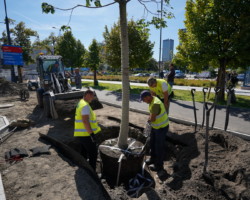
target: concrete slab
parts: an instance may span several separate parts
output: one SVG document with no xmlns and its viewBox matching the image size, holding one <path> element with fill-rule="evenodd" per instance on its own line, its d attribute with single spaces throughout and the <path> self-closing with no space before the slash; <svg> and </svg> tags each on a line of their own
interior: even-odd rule
<svg viewBox="0 0 250 200">
<path fill-rule="evenodd" d="M 1 176 L 1 172 L 0 174 L 0 200 L 6 200 L 4 189 Z"/>
<path fill-rule="evenodd" d="M 5 108 L 13 107 L 15 105 L 13 104 L 0 104 L 0 109 Z"/>
<path fill-rule="evenodd" d="M 2 129 L 9 125 L 9 123 L 8 119 L 4 116 L 0 116 L 0 133 Z"/>
</svg>

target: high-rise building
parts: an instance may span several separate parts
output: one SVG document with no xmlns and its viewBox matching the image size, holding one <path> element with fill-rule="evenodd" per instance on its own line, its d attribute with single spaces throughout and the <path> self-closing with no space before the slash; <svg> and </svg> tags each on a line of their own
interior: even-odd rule
<svg viewBox="0 0 250 200">
<path fill-rule="evenodd" d="M 167 39 L 163 40 L 163 46 L 162 57 L 162 61 L 164 62 L 168 61 L 172 61 L 173 55 L 174 51 L 173 53 L 174 45 L 174 40 L 172 39 Z"/>
</svg>

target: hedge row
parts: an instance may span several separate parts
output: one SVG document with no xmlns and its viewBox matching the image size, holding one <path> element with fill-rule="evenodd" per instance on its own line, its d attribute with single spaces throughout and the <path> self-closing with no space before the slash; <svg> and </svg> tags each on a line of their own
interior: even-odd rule
<svg viewBox="0 0 250 200">
<path fill-rule="evenodd" d="M 175 85 L 186 86 L 206 87 L 212 86 L 210 87 L 215 87 L 216 83 L 216 81 L 212 80 L 198 80 L 192 79 L 194 80 L 186 79 L 175 79 Z M 121 81 L 121 76 L 117 75 L 104 75 L 102 76 L 97 76 L 97 80 L 118 81 Z M 135 77 L 131 76 L 130 78 L 129 76 L 130 81 L 135 82 L 142 83 L 146 83 L 148 78 L 149 77 Z M 93 79 L 93 76 L 85 76 L 82 78 L 87 79 Z"/>
</svg>

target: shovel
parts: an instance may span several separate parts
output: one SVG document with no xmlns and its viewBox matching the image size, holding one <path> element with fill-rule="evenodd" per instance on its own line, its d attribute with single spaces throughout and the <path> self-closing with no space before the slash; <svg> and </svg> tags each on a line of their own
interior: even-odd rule
<svg viewBox="0 0 250 200">
<path fill-rule="evenodd" d="M 216 114 L 217 102 L 218 93 L 220 90 L 220 88 L 219 87 L 215 87 L 214 89 L 215 93 L 214 106 L 213 121 L 211 127 L 212 129 L 214 126 Z"/>
<path fill-rule="evenodd" d="M 209 131 L 209 123 L 210 111 L 214 108 L 215 104 L 214 102 L 211 107 L 208 110 L 207 102 L 205 107 L 206 109 L 206 129 L 205 144 L 205 161 L 204 165 L 203 174 L 206 174 L 207 173 L 208 157 L 208 147 Z"/>
<path fill-rule="evenodd" d="M 203 93 L 203 114 L 202 127 L 203 129 L 205 118 L 205 112 L 207 104 L 206 103 L 206 93 L 208 89 L 209 88 L 204 88 L 202 89 Z"/>
<path fill-rule="evenodd" d="M 195 121 L 195 131 L 196 133 L 197 125 L 197 121 L 196 108 L 195 104 L 194 93 L 196 90 L 197 89 L 191 89 L 192 98 L 193 102 L 194 113 Z"/>
<path fill-rule="evenodd" d="M 142 149 L 141 154 L 143 154 L 148 150 L 150 139 L 150 135 L 152 127 L 149 121 L 148 123 L 147 121 L 146 126 L 143 132 L 143 136 L 147 137 L 146 138 L 146 141 Z"/>
<path fill-rule="evenodd" d="M 224 130 L 225 131 L 227 130 L 229 119 L 229 115 L 231 100 L 232 95 L 234 91 L 233 87 L 231 86 L 229 86 L 226 91 L 227 91 L 228 96 L 227 100 L 226 115 Z"/>
</svg>

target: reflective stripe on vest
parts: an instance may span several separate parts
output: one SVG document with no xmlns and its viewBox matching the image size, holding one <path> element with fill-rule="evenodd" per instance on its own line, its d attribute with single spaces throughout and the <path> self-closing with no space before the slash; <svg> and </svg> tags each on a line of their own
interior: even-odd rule
<svg viewBox="0 0 250 200">
<path fill-rule="evenodd" d="M 155 97 L 154 96 L 152 101 L 149 105 L 149 112 L 152 113 L 152 108 L 154 104 L 159 104 L 160 106 L 161 111 L 159 115 L 156 116 L 156 120 L 153 122 L 151 122 L 151 124 L 152 128 L 157 129 L 163 128 L 167 126 L 169 123 L 168 115 L 167 115 L 164 104 L 163 104 L 159 98 Z"/>
<path fill-rule="evenodd" d="M 74 136 L 89 136 L 89 134 L 86 129 L 82 120 L 82 116 L 81 112 L 82 110 L 85 106 L 89 106 L 90 111 L 89 120 L 91 128 L 94 133 L 95 134 L 99 132 L 101 130 L 96 120 L 96 116 L 92 109 L 87 102 L 82 99 L 81 99 L 78 104 L 76 109 L 75 118 L 74 132 Z"/>
<path fill-rule="evenodd" d="M 156 79 L 157 83 L 156 87 L 152 88 L 154 87 L 149 87 L 151 91 L 152 91 L 158 96 L 162 99 L 164 98 L 162 87 L 162 83 L 166 82 L 165 83 L 167 84 L 168 88 L 168 95 L 170 95 L 172 91 L 172 89 L 168 82 L 166 80 L 162 79 Z"/>
</svg>

